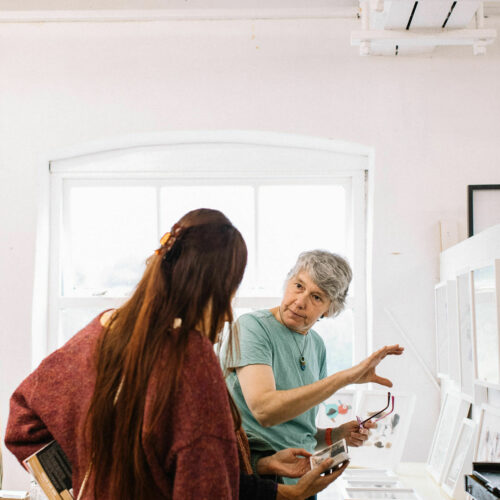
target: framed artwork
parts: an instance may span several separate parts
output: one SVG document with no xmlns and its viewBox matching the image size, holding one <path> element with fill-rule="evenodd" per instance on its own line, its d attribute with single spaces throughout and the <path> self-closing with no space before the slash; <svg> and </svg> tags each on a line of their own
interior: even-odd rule
<svg viewBox="0 0 500 500">
<path fill-rule="evenodd" d="M 369 479 L 346 479 L 344 480 L 346 487 L 359 488 L 371 488 L 369 489 L 378 488 L 403 488 L 403 485 L 400 480 L 396 477 L 386 477 L 377 479 L 373 478 Z"/>
<path fill-rule="evenodd" d="M 320 429 L 323 428 L 335 426 L 336 427 L 352 420 L 356 420 L 355 406 L 356 402 L 356 391 L 338 391 L 320 404 L 318 410 L 318 414 L 316 418 L 316 424 Z"/>
<path fill-rule="evenodd" d="M 474 323 L 475 378 L 478 383 L 499 388 L 500 384 L 500 363 L 499 318 L 498 294 L 500 285 L 500 260 L 495 260 L 493 264 L 473 270 L 472 274 Z"/>
<path fill-rule="evenodd" d="M 455 282 L 450 280 L 438 284 L 435 288 L 436 326 L 436 365 L 438 377 L 451 377 L 455 379 L 459 378 L 458 351 L 458 340 L 452 337 L 449 332 L 454 331 L 453 324 L 456 319 L 453 312 L 456 311 L 456 299 Z"/>
<path fill-rule="evenodd" d="M 500 462 L 500 409 L 488 405 L 482 404 L 479 423 L 478 437 L 476 447 L 474 461 L 479 462 Z"/>
<path fill-rule="evenodd" d="M 393 393 L 394 399 L 394 409 L 391 414 L 377 422 L 377 428 L 371 430 L 369 438 L 362 447 L 349 449 L 352 465 L 369 467 L 376 466 L 395 470 L 401 459 L 408 433 L 415 406 L 415 395 L 406 393 Z M 356 411 L 357 415 L 363 420 L 386 406 L 388 397 L 387 391 L 361 391 Z"/>
<path fill-rule="evenodd" d="M 451 448 L 458 433 L 463 419 L 467 416 L 470 406 L 470 402 L 464 398 L 462 394 L 456 393 L 447 393 L 442 404 L 438 422 L 435 430 L 427 463 L 427 469 L 437 482 L 442 483 L 444 472 L 450 458 Z"/>
<path fill-rule="evenodd" d="M 347 487 L 346 492 L 345 499 L 385 499 L 408 500 L 421 500 L 414 489 L 408 488 L 361 488 Z"/>
<path fill-rule="evenodd" d="M 471 272 L 466 272 L 457 276 L 456 284 L 457 288 L 458 322 L 460 361 L 460 372 L 461 392 L 471 397 L 474 397 L 474 380 L 475 376 L 474 365 L 473 325 L 472 310 Z"/>
<path fill-rule="evenodd" d="M 452 449 L 451 456 L 445 469 L 442 485 L 443 490 L 452 498 L 458 500 L 466 500 L 466 495 L 464 488 L 464 475 L 472 473 L 472 464 L 474 449 L 476 422 L 465 417 L 462 421 L 459 433 Z"/>
<path fill-rule="evenodd" d="M 447 324 L 449 343 L 449 368 L 448 373 L 450 378 L 455 381 L 456 381 L 459 386 L 461 382 L 460 344 L 459 346 L 458 305 L 458 293 L 456 280 L 449 280 L 446 282 L 447 294 Z"/>
<path fill-rule="evenodd" d="M 468 237 L 472 236 L 487 228 L 500 223 L 500 184 L 490 184 L 488 185 L 468 185 Z"/>
<path fill-rule="evenodd" d="M 336 393 L 319 405 L 317 420 L 317 428 L 324 428 L 341 425 L 349 421 L 356 419 L 355 408 L 355 390 L 350 391 L 340 391 Z"/>
<path fill-rule="evenodd" d="M 393 479 L 397 478 L 396 474 L 392 470 L 384 468 L 358 468 L 360 469 L 348 467 L 344 472 L 341 477 L 347 480 L 353 479 L 370 480 L 375 480 L 392 478 Z"/>
</svg>

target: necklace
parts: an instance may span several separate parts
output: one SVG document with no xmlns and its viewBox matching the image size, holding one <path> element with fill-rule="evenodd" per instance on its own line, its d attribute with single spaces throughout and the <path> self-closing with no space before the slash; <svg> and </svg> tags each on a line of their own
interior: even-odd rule
<svg viewBox="0 0 500 500">
<path fill-rule="evenodd" d="M 292 337 L 300 354 L 299 360 L 299 364 L 302 371 L 305 371 L 306 367 L 306 362 L 304 357 L 303 354 L 304 353 L 307 340 L 307 334 L 303 344 L 302 351 L 300 349 L 297 341 L 294 335 L 294 332 L 292 332 Z M 281 311 L 281 305 L 279 308 L 279 314 L 281 321 L 282 324 L 287 328 L 283 320 L 282 314 Z"/>
</svg>

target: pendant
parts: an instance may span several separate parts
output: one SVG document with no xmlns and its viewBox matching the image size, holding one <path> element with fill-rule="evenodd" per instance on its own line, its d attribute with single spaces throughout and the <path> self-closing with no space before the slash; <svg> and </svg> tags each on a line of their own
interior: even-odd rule
<svg viewBox="0 0 500 500">
<path fill-rule="evenodd" d="M 299 360 L 301 369 L 303 371 L 305 371 L 306 367 L 306 364 L 304 356 L 301 356 Z"/>
</svg>

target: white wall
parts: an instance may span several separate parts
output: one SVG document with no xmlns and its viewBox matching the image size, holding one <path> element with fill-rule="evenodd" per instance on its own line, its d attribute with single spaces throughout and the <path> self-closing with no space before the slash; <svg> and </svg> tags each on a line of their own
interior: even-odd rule
<svg viewBox="0 0 500 500">
<path fill-rule="evenodd" d="M 473 57 L 469 48 L 441 49 L 429 58 L 361 58 L 349 44 L 350 29 L 358 28 L 358 22 L 345 20 L 232 21 L 191 22 L 0 25 L 0 276 L 1 338 L 0 396 L 1 420 L 5 423 L 9 395 L 30 369 L 30 330 L 39 172 L 47 167 L 46 160 L 56 157 L 61 148 L 124 134 L 190 129 L 257 129 L 334 138 L 374 146 L 376 153 L 373 250 L 374 346 L 402 341 L 383 308 L 389 309 L 431 368 L 435 367 L 433 308 L 433 286 L 439 276 L 439 219 L 458 219 L 462 237 L 466 231 L 466 184 L 498 182 L 499 164 L 495 148 L 500 138 L 499 115 L 500 43 L 490 47 L 485 57 Z M 416 417 L 403 460 L 425 461 L 438 413 L 439 395 L 409 351 L 403 359 L 386 361 L 380 372 L 393 378 L 396 389 L 417 393 Z M 24 475 L 8 453 L 5 459 L 5 488 L 21 488 L 25 482 Z M 486 26 L 500 28 L 500 21 L 489 19 Z"/>
</svg>

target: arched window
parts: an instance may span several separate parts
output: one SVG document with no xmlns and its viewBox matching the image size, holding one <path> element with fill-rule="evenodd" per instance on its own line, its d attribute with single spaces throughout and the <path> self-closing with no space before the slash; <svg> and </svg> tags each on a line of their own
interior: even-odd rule
<svg viewBox="0 0 500 500">
<path fill-rule="evenodd" d="M 327 344 L 330 372 L 346 367 L 366 354 L 366 183 L 371 157 L 371 149 L 330 140 L 261 132 L 182 132 L 150 136 L 133 142 L 108 144 L 96 150 L 79 150 L 69 157 L 50 162 L 50 235 L 47 324 L 45 342 L 39 343 L 45 350 L 34 356 L 40 358 L 61 345 L 100 311 L 120 305 L 128 296 L 142 274 L 145 260 L 159 244 L 159 239 L 181 215 L 194 208 L 207 207 L 222 210 L 242 232 L 249 250 L 248 268 L 235 302 L 236 315 L 248 310 L 275 306 L 279 303 L 286 274 L 302 250 L 325 248 L 346 256 L 353 266 L 354 276 L 346 310 L 338 318 L 321 320 L 316 326 Z"/>
</svg>

